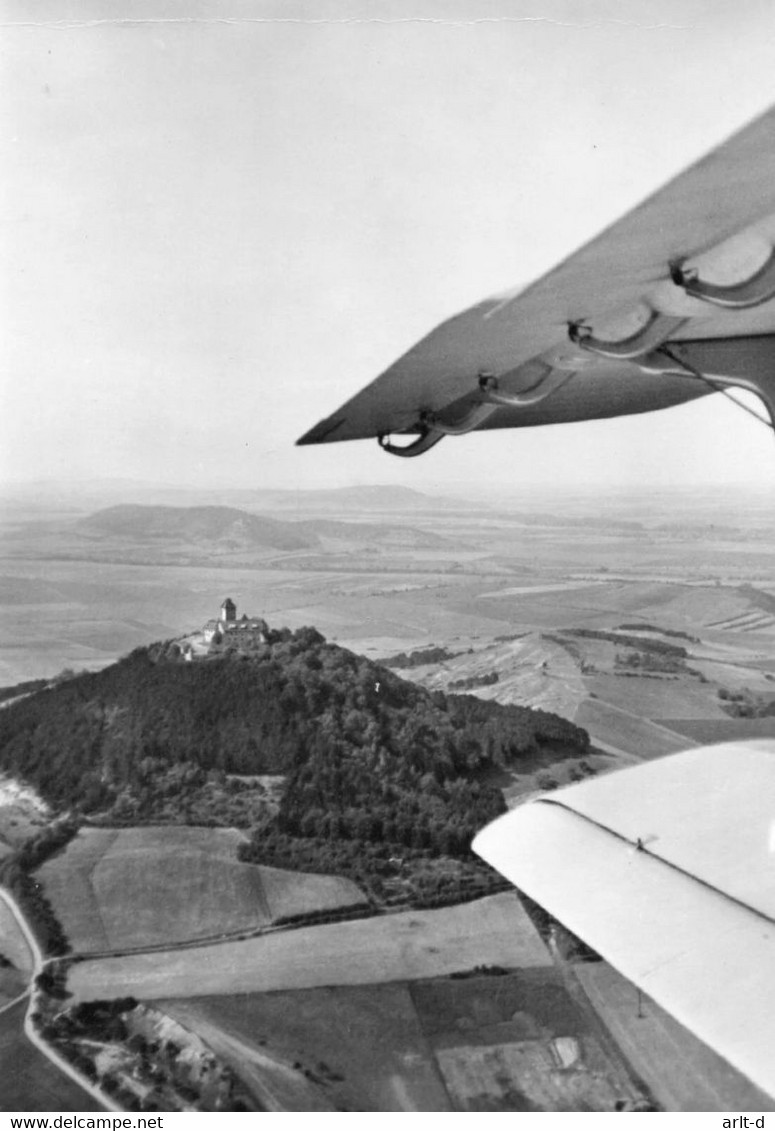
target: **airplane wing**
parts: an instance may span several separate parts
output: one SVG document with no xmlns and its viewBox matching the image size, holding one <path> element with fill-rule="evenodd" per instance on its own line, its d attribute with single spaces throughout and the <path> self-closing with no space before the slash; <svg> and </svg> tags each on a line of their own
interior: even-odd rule
<svg viewBox="0 0 775 1131">
<path fill-rule="evenodd" d="M 558 790 L 512 810 L 479 833 L 472 846 L 477 853 L 590 946 L 771 1097 L 775 1096 L 775 741 L 765 740 L 694 749 Z"/>
<path fill-rule="evenodd" d="M 774 106 L 526 289 L 486 300 L 441 324 L 363 390 L 297 441 L 309 444 L 374 437 L 393 455 L 418 455 L 446 436 L 482 429 L 516 427 L 600 418 L 666 408 L 733 385 L 755 391 L 763 400 L 775 427 L 775 116 Z M 404 434 L 410 441 L 402 446 L 389 441 L 390 434 Z"/>
</svg>

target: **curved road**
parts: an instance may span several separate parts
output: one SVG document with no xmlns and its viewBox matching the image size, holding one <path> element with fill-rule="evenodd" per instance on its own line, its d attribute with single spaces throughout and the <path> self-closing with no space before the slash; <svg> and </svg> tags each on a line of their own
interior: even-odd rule
<svg viewBox="0 0 775 1131">
<path fill-rule="evenodd" d="M 108 1110 L 116 1112 L 124 1111 L 111 1098 L 79 1072 L 41 1038 L 35 1028 L 31 1018 L 36 1006 L 35 980 L 50 960 L 44 959 L 36 939 L 15 899 L 6 889 L 0 887 L 0 897 L 12 913 L 29 949 L 33 965 L 29 987 L 27 991 L 3 1008 L 8 1008 L 29 995 L 29 1002 L 24 1021 L 24 1031 L 28 1040 L 60 1070 L 68 1076 L 98 1103 Z"/>
</svg>

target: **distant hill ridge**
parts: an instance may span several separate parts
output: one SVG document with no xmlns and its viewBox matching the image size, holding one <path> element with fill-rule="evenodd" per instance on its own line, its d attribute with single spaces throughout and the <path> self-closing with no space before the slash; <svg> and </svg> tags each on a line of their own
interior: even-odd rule
<svg viewBox="0 0 775 1131">
<path fill-rule="evenodd" d="M 81 520 L 77 525 L 85 531 L 142 541 L 150 539 L 181 539 L 197 542 L 231 542 L 243 545 L 265 545 L 273 548 L 290 550 L 317 547 L 317 537 L 281 520 L 255 515 L 235 508 L 218 506 L 181 507 L 133 504 L 120 504 L 99 511 Z"/>
<path fill-rule="evenodd" d="M 319 548 L 321 537 L 341 540 L 392 543 L 414 546 L 434 547 L 448 544 L 447 540 L 430 532 L 395 524 L 338 521 L 327 518 L 311 518 L 303 520 L 287 520 L 255 514 L 234 507 L 218 506 L 177 507 L 163 505 L 119 504 L 99 511 L 77 522 L 78 529 L 92 536 L 123 538 L 138 542 L 166 540 L 191 542 L 197 544 L 261 547 L 288 551 Z"/>
<path fill-rule="evenodd" d="M 81 481 L 45 481 L 14 484 L 0 484 L 0 503 L 13 508 L 44 505 L 68 509 L 103 508 L 110 505 L 142 503 L 148 505 L 189 506 L 226 506 L 272 512 L 298 510 L 309 512 L 376 511 L 436 511 L 440 509 L 482 506 L 472 502 L 440 495 L 430 495 L 402 485 L 358 485 L 330 488 L 234 487 L 200 487 L 117 479 Z"/>
</svg>

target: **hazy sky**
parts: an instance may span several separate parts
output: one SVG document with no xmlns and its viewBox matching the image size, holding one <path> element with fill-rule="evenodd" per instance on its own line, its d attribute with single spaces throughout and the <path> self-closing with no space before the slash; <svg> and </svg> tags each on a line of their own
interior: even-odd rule
<svg viewBox="0 0 775 1131">
<path fill-rule="evenodd" d="M 293 440 L 374 377 L 434 324 L 468 304 L 538 275 L 775 99 L 775 6 L 768 0 L 356 0 L 173 2 L 169 0 L 0 0 L 0 151 L 2 191 L 0 480 L 113 475 L 203 485 L 331 485 L 351 483 L 534 482 L 694 483 L 709 480 L 775 482 L 774 436 L 720 397 L 665 413 L 615 421 L 448 439 L 419 461 L 392 460 L 371 441 L 297 450 Z"/>
</svg>

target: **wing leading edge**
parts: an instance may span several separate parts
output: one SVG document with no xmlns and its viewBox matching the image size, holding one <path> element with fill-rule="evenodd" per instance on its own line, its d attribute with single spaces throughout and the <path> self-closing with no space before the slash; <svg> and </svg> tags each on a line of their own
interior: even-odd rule
<svg viewBox="0 0 775 1131">
<path fill-rule="evenodd" d="M 474 850 L 582 939 L 771 1097 L 775 1098 L 775 894 L 772 881 L 775 870 L 775 741 L 761 741 L 695 749 L 557 791 L 511 811 L 477 834 Z"/>
<path fill-rule="evenodd" d="M 686 402 L 728 385 L 748 388 L 760 395 L 775 423 L 775 106 L 523 291 L 482 302 L 441 324 L 363 390 L 298 440 L 303 445 L 373 437 L 394 454 L 421 454 L 444 436 L 485 429 L 522 427 L 645 412 Z M 387 439 L 392 434 L 405 434 L 410 442 L 402 448 Z"/>
</svg>

